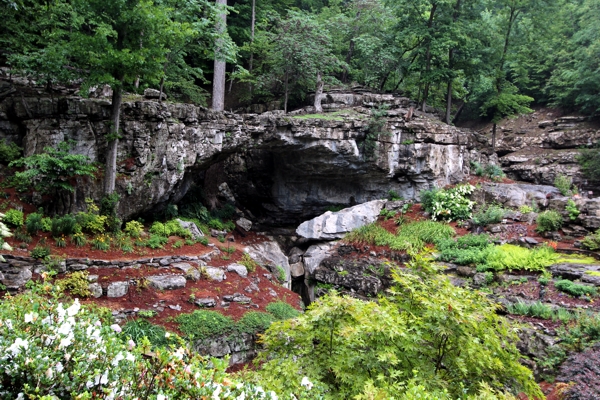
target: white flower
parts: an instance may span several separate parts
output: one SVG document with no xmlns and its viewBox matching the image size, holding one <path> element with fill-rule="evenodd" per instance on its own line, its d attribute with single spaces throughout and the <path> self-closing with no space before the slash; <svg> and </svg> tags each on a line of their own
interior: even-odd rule
<svg viewBox="0 0 600 400">
<path fill-rule="evenodd" d="M 302 378 L 301 385 L 308 389 L 309 390 L 311 390 L 313 386 L 313 384 L 306 376 Z"/>
<path fill-rule="evenodd" d="M 62 324 L 57 331 L 57 333 L 64 335 L 68 335 L 71 331 L 72 327 L 70 323 L 66 322 Z"/>
<path fill-rule="evenodd" d="M 127 353 L 126 360 L 132 362 L 136 361 L 135 360 L 135 356 L 133 354 L 129 353 Z"/>
<path fill-rule="evenodd" d="M 64 369 L 64 367 L 62 363 L 60 362 L 58 362 L 55 367 L 55 368 L 57 372 L 57 373 L 61 373 Z"/>
<path fill-rule="evenodd" d="M 14 249 L 6 242 L 5 241 L 2 245 L 2 249 L 6 251 L 11 251 Z"/>
<path fill-rule="evenodd" d="M 46 372 L 45 373 L 45 374 L 48 379 L 52 379 L 54 375 L 53 370 L 50 368 L 48 368 Z"/>
<path fill-rule="evenodd" d="M 245 400 L 245 393 L 243 392 L 238 396 L 237 396 L 235 400 Z"/>
<path fill-rule="evenodd" d="M 166 400 L 167 398 L 167 397 L 161 394 L 158 394 L 156 399 L 159 400 Z"/>
<path fill-rule="evenodd" d="M 111 329 L 116 332 L 119 333 L 123 330 L 121 328 L 118 324 L 114 324 L 110 326 Z"/>
<path fill-rule="evenodd" d="M 117 366 L 119 362 L 120 361 L 124 359 L 126 357 L 120 352 L 119 352 L 114 359 L 112 363 L 115 366 Z"/>
<path fill-rule="evenodd" d="M 165 333 L 165 338 L 169 338 L 170 337 L 170 333 L 168 332 Z"/>
<path fill-rule="evenodd" d="M 78 312 L 79 311 L 81 306 L 78 299 L 77 298 L 73 301 L 75 302 L 66 310 L 68 316 L 71 317 L 75 316 Z"/>
<path fill-rule="evenodd" d="M 26 339 L 24 340 L 20 338 L 16 338 L 15 341 L 7 350 L 13 354 L 13 356 L 17 356 L 20 353 L 21 349 L 27 350 L 28 348 L 28 342 Z"/>
<path fill-rule="evenodd" d="M 128 344 L 128 349 L 131 350 L 136 346 L 135 342 L 131 339 L 129 339 Z"/>
<path fill-rule="evenodd" d="M 212 395 L 212 399 L 217 400 L 219 400 L 220 399 L 219 394 L 221 393 L 221 389 L 222 391 L 221 385 L 218 385 L 216 389 L 213 393 Z"/>
<path fill-rule="evenodd" d="M 27 313 L 24 317 L 24 322 L 26 323 L 30 323 L 34 321 L 36 319 L 37 315 L 35 312 L 30 312 L 32 313 Z"/>
<path fill-rule="evenodd" d="M 278 400 L 278 397 L 275 392 L 271 391 L 269 393 L 270 395 L 272 400 Z"/>
</svg>

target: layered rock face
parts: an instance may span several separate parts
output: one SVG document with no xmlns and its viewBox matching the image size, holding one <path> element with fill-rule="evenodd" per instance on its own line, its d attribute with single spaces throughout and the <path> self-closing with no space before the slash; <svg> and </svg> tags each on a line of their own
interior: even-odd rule
<svg viewBox="0 0 600 400">
<path fill-rule="evenodd" d="M 471 137 L 469 132 L 446 125 L 427 115 L 417 113 L 407 122 L 405 117 L 410 103 L 406 98 L 376 95 L 359 95 L 361 104 L 371 107 L 384 102 L 391 105 L 384 133 L 368 139 L 369 108 L 361 106 L 317 119 L 302 115 L 284 115 L 280 112 L 253 114 L 214 113 L 204 108 L 186 104 L 159 103 L 141 98 L 124 102 L 121 117 L 122 137 L 119 143 L 117 190 L 121 197 L 119 213 L 124 218 L 158 209 L 181 199 L 192 183 L 203 182 L 206 170 L 213 165 L 220 165 L 217 184 L 227 183 L 238 203 L 251 211 L 257 219 L 274 224 L 296 223 L 319 214 L 332 206 L 348 206 L 384 197 L 391 189 L 407 198 L 414 198 L 421 189 L 457 182 L 467 172 Z M 0 138 L 23 144 L 25 155 L 31 155 L 65 140 L 75 141 L 73 152 L 87 155 L 94 162 L 104 163 L 110 106 L 108 101 L 68 96 L 57 98 L 43 97 L 39 94 L 22 95 L 5 83 L 4 97 L 0 96 Z M 102 176 L 94 180 L 79 180 L 74 194 L 56 211 L 71 212 L 82 208 L 86 197 L 101 198 Z M 373 140 L 374 151 L 365 155 L 365 141 Z"/>
</svg>

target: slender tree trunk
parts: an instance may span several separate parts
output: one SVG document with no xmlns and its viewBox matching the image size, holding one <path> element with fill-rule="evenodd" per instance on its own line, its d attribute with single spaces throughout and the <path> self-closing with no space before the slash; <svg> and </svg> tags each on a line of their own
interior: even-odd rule
<svg viewBox="0 0 600 400">
<path fill-rule="evenodd" d="M 466 99 L 459 107 L 457 111 L 452 119 L 452 122 L 453 124 L 456 123 L 456 122 L 460 116 L 463 110 L 464 106 L 466 102 Z"/>
<path fill-rule="evenodd" d="M 284 89 L 285 93 L 284 100 L 284 113 L 287 114 L 288 93 L 288 84 L 289 74 L 287 70 L 286 69 L 285 78 Z"/>
<path fill-rule="evenodd" d="M 120 111 L 122 100 L 122 86 L 120 83 L 117 87 L 113 87 L 113 91 L 111 109 L 111 124 L 108 138 L 105 174 L 104 189 L 104 194 L 108 195 L 113 193 L 115 188 L 117 155 L 119 131 Z"/>
<path fill-rule="evenodd" d="M 424 113 L 426 110 L 426 104 L 429 92 L 430 81 L 429 83 L 428 76 L 431 69 L 431 37 L 429 37 L 428 40 L 426 52 L 426 69 L 425 73 L 427 81 L 426 80 L 425 87 L 423 93 L 422 105 L 421 109 Z M 432 27 L 435 14 L 437 7 L 437 3 L 433 3 L 430 12 L 429 20 L 427 26 L 429 32 Z"/>
<path fill-rule="evenodd" d="M 159 97 L 159 103 L 162 103 L 162 99 L 164 84 L 164 74 L 161 78 L 160 84 Z"/>
<path fill-rule="evenodd" d="M 322 113 L 323 111 L 321 104 L 323 89 L 324 84 L 322 78 L 321 73 L 319 70 L 317 73 L 317 84 L 315 94 L 314 106 L 316 114 L 317 113 Z"/>
<path fill-rule="evenodd" d="M 256 0 L 252 0 L 251 21 L 251 34 L 250 43 L 252 44 L 254 40 L 255 32 L 255 4 Z M 253 68 L 253 52 L 250 53 L 249 68 L 249 72 L 252 72 Z"/>
<path fill-rule="evenodd" d="M 448 81 L 447 90 L 447 98 L 446 111 L 445 122 L 450 125 L 452 122 L 450 118 L 452 103 L 452 95 L 453 77 L 451 73 Z M 457 0 L 454 10 L 453 15 L 453 22 L 456 23 L 458 19 L 460 14 L 461 0 Z M 448 64 L 448 68 L 451 72 L 453 68 L 453 61 L 454 49 L 450 47 L 449 51 Z"/>
<path fill-rule="evenodd" d="M 493 123 L 492 138 L 492 151 L 495 152 L 496 134 L 497 123 Z"/>
<path fill-rule="evenodd" d="M 212 102 L 212 109 L 216 111 L 224 111 L 224 103 L 226 79 L 226 63 L 222 57 L 220 45 L 221 40 L 217 40 L 216 46 L 214 68 Z M 217 32 L 224 35 L 226 27 L 226 15 L 224 9 L 218 17 Z M 216 0 L 217 4 L 225 6 L 227 5 L 227 0 Z"/>
</svg>

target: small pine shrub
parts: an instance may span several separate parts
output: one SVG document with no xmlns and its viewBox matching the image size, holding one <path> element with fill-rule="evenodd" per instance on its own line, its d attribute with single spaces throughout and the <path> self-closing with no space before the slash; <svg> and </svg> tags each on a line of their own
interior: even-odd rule
<svg viewBox="0 0 600 400">
<path fill-rule="evenodd" d="M 43 228 L 42 221 L 43 215 L 40 213 L 32 213 L 27 216 L 27 217 L 25 221 L 25 225 L 28 233 L 31 235 L 33 235 Z"/>
<path fill-rule="evenodd" d="M 576 220 L 580 213 L 579 209 L 577 207 L 576 203 L 571 199 L 569 199 L 566 204 L 565 209 L 568 213 L 569 214 L 569 218 L 572 222 Z"/>
<path fill-rule="evenodd" d="M 67 214 L 61 217 L 56 217 L 52 219 L 51 232 L 53 237 L 57 237 L 63 235 L 71 235 L 77 232 L 77 226 L 79 226 L 75 217 L 69 214 Z"/>
<path fill-rule="evenodd" d="M 52 219 L 48 217 L 45 217 L 41 219 L 41 228 L 43 232 L 50 232 L 52 228 Z"/>
<path fill-rule="evenodd" d="M 168 238 L 167 237 L 156 234 L 152 234 L 148 240 L 146 242 L 146 246 L 151 248 L 152 249 L 162 249 L 164 245 L 168 242 Z"/>
<path fill-rule="evenodd" d="M 582 246 L 586 249 L 594 251 L 600 249 L 600 229 L 598 229 L 595 233 L 588 235 L 584 238 L 582 242 Z"/>
<path fill-rule="evenodd" d="M 207 246 L 209 243 L 209 239 L 207 237 L 203 236 L 198 239 L 198 242 L 204 245 L 205 246 Z"/>
<path fill-rule="evenodd" d="M 557 212 L 553 210 L 548 210 L 539 214 L 536 220 L 537 226 L 536 230 L 541 233 L 547 232 L 556 231 L 561 228 L 563 224 L 563 220 L 561 215 Z"/>
<path fill-rule="evenodd" d="M 490 205 L 486 208 L 483 208 L 473 216 L 473 222 L 477 225 L 482 226 L 486 226 L 492 224 L 501 222 L 505 215 L 506 215 L 506 211 L 501 207 L 497 205 Z"/>
<path fill-rule="evenodd" d="M 7 224 L 16 228 L 23 226 L 24 222 L 24 215 L 22 211 L 20 210 L 13 209 L 9 209 L 5 214 L 2 220 Z"/>
<path fill-rule="evenodd" d="M 492 164 L 488 164 L 484 169 L 484 175 L 491 179 L 495 181 L 499 180 L 505 177 L 506 176 L 502 170 L 498 165 Z"/>
<path fill-rule="evenodd" d="M 45 246 L 40 246 L 38 245 L 31 250 L 30 255 L 32 258 L 37 259 L 44 259 L 48 257 L 50 255 L 51 251 L 49 247 Z"/>
<path fill-rule="evenodd" d="M 419 195 L 420 197 L 421 204 L 424 210 L 431 214 L 433 211 L 433 206 L 437 193 L 441 191 L 440 189 L 434 188 L 433 189 L 421 191 Z"/>
<path fill-rule="evenodd" d="M 210 219 L 207 224 L 209 228 L 210 228 L 221 231 L 226 229 L 222 221 L 218 219 L 214 218 L 212 219 Z"/>
<path fill-rule="evenodd" d="M 388 197 L 387 195 L 388 200 L 393 201 L 398 201 L 403 200 L 402 196 L 400 196 L 397 192 L 393 190 L 389 190 L 388 193 Z"/>
<path fill-rule="evenodd" d="M 436 246 L 440 252 L 438 259 L 442 261 L 451 262 L 461 265 L 480 264 L 485 262 L 492 247 L 491 239 L 487 234 L 477 235 L 469 234 L 458 238 L 442 240 L 437 242 Z"/>
<path fill-rule="evenodd" d="M 266 307 L 266 311 L 273 315 L 275 319 L 280 320 L 290 319 L 295 318 L 300 315 L 300 312 L 287 303 L 280 301 L 269 303 Z"/>
<path fill-rule="evenodd" d="M 556 288 L 560 291 L 564 292 L 576 297 L 580 297 L 585 295 L 589 296 L 593 296 L 597 295 L 598 291 L 596 287 L 589 286 L 575 283 L 569 280 L 559 280 L 554 283 Z"/>
<path fill-rule="evenodd" d="M 286 280 L 287 275 L 285 270 L 284 269 L 281 265 L 277 265 L 276 267 L 277 271 L 277 278 L 280 283 L 284 283 Z"/>
<path fill-rule="evenodd" d="M 16 160 L 20 158 L 22 153 L 22 148 L 17 145 L 13 142 L 7 142 L 5 138 L 5 140 L 0 141 L 0 163 L 7 165 L 11 162 Z"/>
</svg>

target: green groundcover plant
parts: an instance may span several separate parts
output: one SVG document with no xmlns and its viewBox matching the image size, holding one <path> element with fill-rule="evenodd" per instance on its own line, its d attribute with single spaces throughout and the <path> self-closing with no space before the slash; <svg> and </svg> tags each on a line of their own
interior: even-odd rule
<svg viewBox="0 0 600 400">
<path fill-rule="evenodd" d="M 36 399 L 40 400 L 61 399 L 150 399 L 154 400 L 215 398 L 220 399 L 278 399 L 274 392 L 266 392 L 260 387 L 239 381 L 226 373 L 227 360 L 206 359 L 190 351 L 180 339 L 179 345 L 152 349 L 149 341 L 145 338 L 136 343 L 123 334 L 119 325 L 111 324 L 108 313 L 83 306 L 76 300 L 61 299 L 56 287 L 49 283 L 43 283 L 34 287 L 32 291 L 13 297 L 6 297 L 0 305 L 0 329 L 3 333 L 0 337 L 0 399 Z"/>
</svg>

